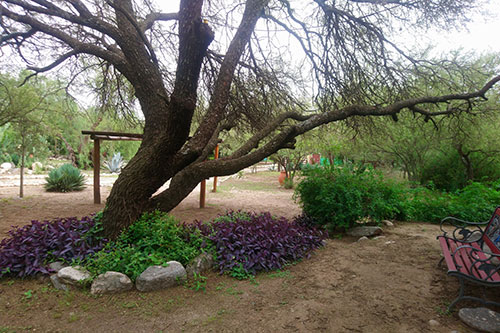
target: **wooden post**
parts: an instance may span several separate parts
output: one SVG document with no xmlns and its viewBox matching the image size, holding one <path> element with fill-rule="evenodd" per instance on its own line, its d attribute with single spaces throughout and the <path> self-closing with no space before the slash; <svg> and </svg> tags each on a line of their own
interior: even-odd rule
<svg viewBox="0 0 500 333">
<path fill-rule="evenodd" d="M 206 181 L 207 180 L 203 179 L 200 184 L 200 208 L 205 208 L 206 190 Z"/>
<path fill-rule="evenodd" d="M 212 192 L 214 192 L 214 194 L 217 190 L 217 176 L 214 176 L 213 181 L 213 187 Z M 219 145 L 218 143 L 215 149 L 214 155 L 214 159 L 218 159 L 219 155 Z"/>
<path fill-rule="evenodd" d="M 93 182 L 94 196 L 94 203 L 96 204 L 100 204 L 101 202 L 100 191 L 100 139 L 94 138 L 93 164 L 94 178 Z"/>
</svg>

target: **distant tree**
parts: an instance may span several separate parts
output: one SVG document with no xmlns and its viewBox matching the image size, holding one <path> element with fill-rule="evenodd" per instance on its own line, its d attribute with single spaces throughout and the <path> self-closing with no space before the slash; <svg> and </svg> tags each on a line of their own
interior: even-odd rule
<svg viewBox="0 0 500 333">
<path fill-rule="evenodd" d="M 178 13 L 161 13 L 151 1 L 115 1 L 71 0 L 55 2 L 40 0 L 3 0 L 0 7 L 2 33 L 0 46 L 9 46 L 30 64 L 38 63 L 39 67 L 29 66 L 36 73 L 47 72 L 67 62 L 80 68 L 65 67 L 68 73 L 79 72 L 88 67 L 112 68 L 117 82 L 129 81 L 145 119 L 143 141 L 137 153 L 123 170 L 111 191 L 103 216 L 104 230 L 108 236 L 115 237 L 145 210 L 158 209 L 169 211 L 194 189 L 201 180 L 214 175 L 228 175 L 257 162 L 283 148 L 292 147 L 297 136 L 326 123 L 343 120 L 355 116 L 396 116 L 403 110 L 425 117 L 470 110 L 500 78 L 496 76 L 480 86 L 464 77 L 452 82 L 442 80 L 429 65 L 395 43 L 393 37 L 401 30 L 421 30 L 431 26 L 450 27 L 467 19 L 466 15 L 481 7 L 477 0 L 425 0 L 401 1 L 356 0 L 295 2 L 284 0 L 209 1 L 199 0 L 181 0 Z M 217 160 L 204 162 L 219 140 L 222 132 L 243 126 L 252 135 L 229 155 Z M 429 83 L 438 83 L 452 92 L 437 96 L 407 89 L 417 77 L 426 77 Z M 315 98 L 307 108 L 302 104 L 310 80 L 314 80 Z M 157 195 L 152 195 L 169 179 L 169 188 Z M 288 40 L 299 49 L 282 46 Z"/>
</svg>

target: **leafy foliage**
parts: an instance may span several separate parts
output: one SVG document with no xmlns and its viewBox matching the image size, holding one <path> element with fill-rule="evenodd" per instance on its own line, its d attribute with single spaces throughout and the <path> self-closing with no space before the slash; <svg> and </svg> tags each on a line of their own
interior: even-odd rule
<svg viewBox="0 0 500 333">
<path fill-rule="evenodd" d="M 327 232 L 293 221 L 288 221 L 285 217 L 275 218 L 268 212 L 258 214 L 248 212 L 232 211 L 209 222 L 202 222 L 198 221 L 191 225 L 185 225 L 192 233 L 198 230 L 202 235 L 207 237 L 215 246 L 216 260 L 221 273 L 227 273 L 239 279 L 247 278 L 259 271 L 267 271 L 281 268 L 305 257 L 313 250 L 321 246 L 323 241 L 327 236 Z"/>
<path fill-rule="evenodd" d="M 47 191 L 60 192 L 81 191 L 85 188 L 84 181 L 84 175 L 75 167 L 70 164 L 65 164 L 60 167 L 49 172 L 49 174 L 46 178 L 47 183 L 45 184 L 45 188 Z"/>
<path fill-rule="evenodd" d="M 462 189 L 449 193 L 429 190 L 431 189 L 421 188 L 410 190 L 410 199 L 407 203 L 406 209 L 409 220 L 420 221 L 439 222 L 444 216 L 453 216 L 464 220 L 473 221 L 485 221 L 489 219 L 495 207 L 499 204 L 500 200 L 499 182 L 487 184 L 473 182 Z"/>
<path fill-rule="evenodd" d="M 21 227 L 15 227 L 9 231 L 9 237 L 4 239 L 0 243 L 0 276 L 7 275 L 15 275 L 22 277 L 33 275 L 37 273 L 49 274 L 48 263 L 58 260 L 69 262 L 76 260 L 82 261 L 88 256 L 97 252 L 104 246 L 106 240 L 98 236 L 101 226 L 98 216 L 87 216 L 80 219 L 75 217 L 58 219 L 40 222 L 35 220 L 28 225 Z"/>
<path fill-rule="evenodd" d="M 119 173 L 124 165 L 125 163 L 122 156 L 120 152 L 118 152 L 112 155 L 114 156 L 111 159 L 104 162 L 104 166 L 112 173 Z"/>
<path fill-rule="evenodd" d="M 339 168 L 327 168 L 308 169 L 304 171 L 304 180 L 297 186 L 296 194 L 303 206 L 304 216 L 300 218 L 308 225 L 312 223 L 324 226 L 329 230 L 346 229 L 353 226 L 355 222 L 365 217 L 375 220 L 388 219 L 396 219 L 414 221 L 438 222 L 447 215 L 470 221 L 484 221 L 488 219 L 494 209 L 500 203 L 500 180 L 493 183 L 484 183 L 472 182 L 462 189 L 451 192 L 444 192 L 436 190 L 431 183 L 426 187 L 411 188 L 385 179 L 379 174 L 370 169 L 349 167 Z"/>
<path fill-rule="evenodd" d="M 113 242 L 108 243 L 106 247 L 87 262 L 86 268 L 95 275 L 110 271 L 116 271 L 124 273 L 134 280 L 148 267 L 154 265 L 163 265 L 169 261 L 174 260 L 186 265 L 200 253 L 204 241 L 198 233 L 186 234 L 186 229 L 181 226 L 175 218 L 159 211 L 145 213 Z"/>
<path fill-rule="evenodd" d="M 304 213 L 315 220 L 319 225 L 324 226 L 331 231 L 339 229 L 347 229 L 353 226 L 355 222 L 364 217 L 370 217 L 377 221 L 382 219 L 401 218 L 404 214 L 404 194 L 403 187 L 395 183 L 385 182 L 382 175 L 365 166 L 339 168 L 331 166 L 323 168 L 311 169 L 304 171 L 304 180 L 296 187 L 296 195 L 303 207 Z"/>
</svg>

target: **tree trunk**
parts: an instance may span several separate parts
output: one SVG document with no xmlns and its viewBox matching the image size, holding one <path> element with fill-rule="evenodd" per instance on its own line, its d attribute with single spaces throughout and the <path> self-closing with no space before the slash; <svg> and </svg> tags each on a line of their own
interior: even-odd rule
<svg viewBox="0 0 500 333">
<path fill-rule="evenodd" d="M 464 152 L 462 144 L 458 144 L 456 147 L 458 153 L 460 157 L 460 159 L 466 170 L 466 180 L 469 181 L 474 179 L 474 174 L 472 162 L 470 158 L 470 152 L 466 153 Z"/>
<path fill-rule="evenodd" d="M 124 0 L 116 4 L 121 7 L 115 12 L 118 28 L 128 37 L 120 41 L 120 46 L 129 66 L 124 65 L 118 68 L 133 85 L 145 118 L 145 124 L 143 140 L 137 153 L 122 171 L 112 189 L 103 214 L 104 234 L 112 239 L 118 236 L 121 231 L 135 221 L 143 211 L 152 209 L 171 210 L 194 189 L 201 180 L 217 173 L 214 169 L 209 171 L 197 167 L 218 142 L 219 125 L 224 118 L 235 69 L 266 3 L 269 0 L 251 0 L 247 2 L 241 23 L 221 65 L 208 110 L 192 138 L 188 138 L 191 128 L 191 122 L 197 102 L 197 87 L 202 63 L 209 45 L 214 37 L 214 33 L 201 17 L 203 0 L 181 0 L 178 20 L 179 34 L 179 51 L 175 83 L 170 99 L 167 98 L 162 76 L 153 55 L 144 45 L 136 27 L 130 21 L 129 16 L 134 14 L 131 1 Z M 171 180 L 170 188 L 153 199 L 152 196 L 167 180 Z M 237 166 L 253 162 L 250 158 Z M 234 168 L 226 168 L 227 172 L 234 171 Z"/>
</svg>

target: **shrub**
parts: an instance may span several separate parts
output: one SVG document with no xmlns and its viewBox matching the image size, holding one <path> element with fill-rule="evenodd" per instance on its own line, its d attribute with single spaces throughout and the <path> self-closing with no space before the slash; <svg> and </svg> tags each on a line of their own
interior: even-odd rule
<svg viewBox="0 0 500 333">
<path fill-rule="evenodd" d="M 466 184 L 466 173 L 465 168 L 461 162 L 459 155 L 455 152 L 449 152 L 445 153 L 440 153 L 428 162 L 424 167 L 422 171 L 422 175 L 420 181 L 423 185 L 432 182 L 437 189 L 449 191 L 454 191 L 465 186 Z"/>
<path fill-rule="evenodd" d="M 205 244 L 199 233 L 186 234 L 186 229 L 181 226 L 175 218 L 159 211 L 151 213 L 145 213 L 113 242 L 108 243 L 104 249 L 87 261 L 86 267 L 92 274 L 97 275 L 109 271 L 117 271 L 128 275 L 133 281 L 148 267 L 154 265 L 162 265 L 169 261 L 174 260 L 186 265 L 201 252 L 202 244 L 208 252 L 211 248 Z"/>
<path fill-rule="evenodd" d="M 372 168 L 363 166 L 357 167 L 347 167 L 341 168 L 329 166 L 323 168 L 311 169 L 304 172 L 304 178 L 297 186 L 295 195 L 303 206 L 304 213 L 317 221 L 319 225 L 324 226 L 330 231 L 347 229 L 353 226 L 355 222 L 366 216 L 378 221 L 382 219 L 403 218 L 405 205 L 405 192 L 403 187 L 396 183 L 385 181 L 380 173 L 375 172 Z"/>
<path fill-rule="evenodd" d="M 284 184 L 283 184 L 285 189 L 293 189 L 294 185 L 294 182 L 292 178 L 285 178 L 284 180 Z"/>
<path fill-rule="evenodd" d="M 60 167 L 51 171 L 46 179 L 47 183 L 45 184 L 45 188 L 47 191 L 60 192 L 81 191 L 85 188 L 84 183 L 84 177 L 79 170 L 70 164 L 65 164 Z"/>
<path fill-rule="evenodd" d="M 97 218 L 93 216 L 87 216 L 80 219 L 75 217 L 58 219 L 40 222 L 35 220 L 29 225 L 21 227 L 15 227 L 9 231 L 9 237 L 4 239 L 0 243 L 0 276 L 7 275 L 15 275 L 22 277 L 33 275 L 39 273 L 49 274 L 47 266 L 51 261 L 62 260 L 68 262 L 75 260 L 83 261 L 88 256 L 98 251 L 103 247 L 106 240 L 98 236 L 101 226 Z"/>
<path fill-rule="evenodd" d="M 486 184 L 473 182 L 462 189 L 451 193 L 441 192 L 422 188 L 411 190 L 410 194 L 412 198 L 408 203 L 406 210 L 407 210 L 409 220 L 417 221 L 440 222 L 441 219 L 447 216 L 451 216 L 470 221 L 485 221 L 489 219 L 495 207 L 499 205 L 500 201 L 500 193 L 496 183 Z"/>
<path fill-rule="evenodd" d="M 112 158 L 104 162 L 104 166 L 108 169 L 109 172 L 114 173 L 120 173 L 125 163 L 122 156 L 120 152 L 114 153 Z"/>
<path fill-rule="evenodd" d="M 236 278 L 245 278 L 253 275 L 259 271 L 267 271 L 281 268 L 305 257 L 314 249 L 322 245 L 322 241 L 327 237 L 327 232 L 319 230 L 313 227 L 308 227 L 296 221 L 289 221 L 283 217 L 278 218 L 272 217 L 270 213 L 229 212 L 225 215 L 220 216 L 211 222 L 196 222 L 192 225 L 185 225 L 192 232 L 197 230 L 210 241 L 214 244 L 217 264 L 221 273 L 227 273 Z"/>
</svg>

